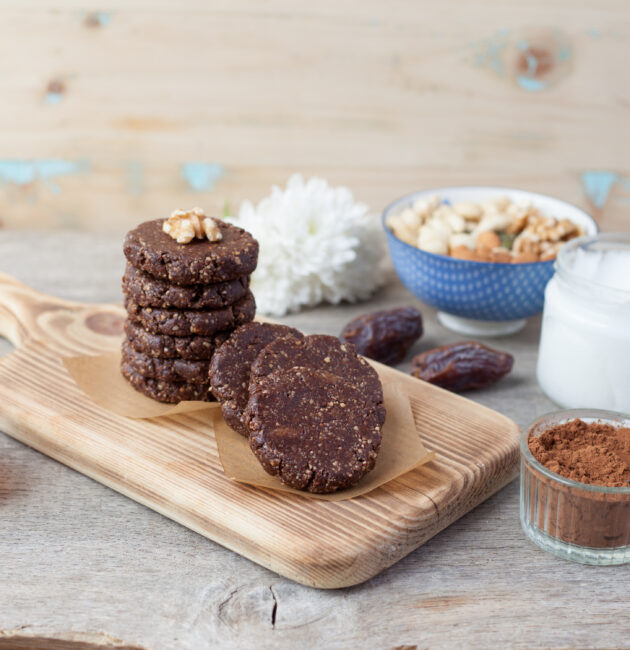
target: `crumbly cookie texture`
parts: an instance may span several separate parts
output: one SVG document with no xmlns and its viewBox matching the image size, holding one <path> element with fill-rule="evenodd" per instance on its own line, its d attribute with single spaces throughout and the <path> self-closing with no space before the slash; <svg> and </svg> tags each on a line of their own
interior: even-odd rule
<svg viewBox="0 0 630 650">
<path fill-rule="evenodd" d="M 217 310 L 181 310 L 144 307 L 137 305 L 129 296 L 125 296 L 124 305 L 131 321 L 152 333 L 179 337 L 195 335 L 209 336 L 223 330 L 233 329 L 239 325 L 252 321 L 255 315 L 255 301 L 252 293 L 248 292 L 245 296 L 232 305 Z"/>
<path fill-rule="evenodd" d="M 174 382 L 207 383 L 210 361 L 206 360 L 164 359 L 152 357 L 135 349 L 129 341 L 125 340 L 122 346 L 122 360 L 128 364 L 131 368 L 144 377 L 157 379 L 167 382 Z"/>
<path fill-rule="evenodd" d="M 139 306 L 184 309 L 218 309 L 233 304 L 245 295 L 249 289 L 250 277 L 246 276 L 232 280 L 210 284 L 196 284 L 185 286 L 177 285 L 154 277 L 142 271 L 128 263 L 122 283 L 123 293 L 130 296 Z"/>
<path fill-rule="evenodd" d="M 224 419 L 231 428 L 245 436 L 249 433 L 247 428 L 246 409 L 249 398 L 249 385 L 251 365 L 262 349 L 275 340 L 287 335 L 302 336 L 298 331 L 285 325 L 251 322 L 237 328 L 225 342 L 218 348 L 213 357 L 210 369 L 212 392 L 220 402 Z"/>
<path fill-rule="evenodd" d="M 181 244 L 187 244 L 195 238 L 200 239 L 206 238 L 210 241 L 213 242 L 222 240 L 223 236 L 215 220 L 211 217 L 207 217 L 201 208 L 196 207 L 188 210 L 182 210 L 180 209 L 173 211 L 168 219 L 164 221 L 162 228 L 164 232 Z"/>
<path fill-rule="evenodd" d="M 249 275 L 255 270 L 258 257 L 258 242 L 248 233 L 242 229 L 220 220 L 216 222 L 222 234 L 222 239 L 214 242 L 195 238 L 186 245 L 179 244 L 162 230 L 163 219 L 158 219 L 140 224 L 126 235 L 123 246 L 123 250 L 128 262 L 137 269 L 157 278 L 179 286 L 198 285 L 205 285 L 232 280 Z"/>
<path fill-rule="evenodd" d="M 149 332 L 141 326 L 127 319 L 124 326 L 124 330 L 128 341 L 134 350 L 154 358 L 164 359 L 203 360 L 211 359 L 217 347 L 228 338 L 230 331 L 220 331 L 210 336 L 193 335 L 189 336 L 172 336 Z"/>
<path fill-rule="evenodd" d="M 346 379 L 327 371 L 294 366 L 291 370 L 274 372 L 263 379 L 251 389 L 248 410 L 251 415 L 250 426 L 250 447 L 265 470 L 270 474 L 278 476 L 283 483 L 292 487 L 317 493 L 327 493 L 352 486 L 374 467 L 382 437 L 381 426 L 375 407 L 367 402 L 361 390 Z"/>
<path fill-rule="evenodd" d="M 383 402 L 383 390 L 378 374 L 365 359 L 358 355 L 352 343 L 341 342 L 337 337 L 326 335 L 311 335 L 292 334 L 276 339 L 264 347 L 251 365 L 249 393 L 268 376 L 275 372 L 284 372 L 298 366 L 325 371 L 338 376 L 348 381 L 361 392 L 366 402 L 374 409 L 380 424 L 384 423 L 386 414 Z"/>
<path fill-rule="evenodd" d="M 210 387 L 209 382 L 198 383 L 184 382 L 168 382 L 154 378 L 148 378 L 141 375 L 129 365 L 126 361 L 122 360 L 121 365 L 121 371 L 123 375 L 136 390 L 151 398 L 161 402 L 170 403 L 177 403 L 184 400 L 205 401 L 215 401 L 210 391 Z"/>
</svg>

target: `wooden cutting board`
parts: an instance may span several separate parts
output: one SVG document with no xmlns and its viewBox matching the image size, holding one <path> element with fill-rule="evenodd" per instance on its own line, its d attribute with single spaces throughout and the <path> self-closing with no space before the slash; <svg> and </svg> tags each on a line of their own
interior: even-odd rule
<svg viewBox="0 0 630 650">
<path fill-rule="evenodd" d="M 427 448 L 436 452 L 436 460 L 353 500 L 329 502 L 243 485 L 225 479 L 206 411 L 149 420 L 134 420 L 113 414 L 95 405 L 76 386 L 60 360 L 62 356 L 110 351 L 119 347 L 125 311 L 118 305 L 73 303 L 41 294 L 4 275 L 0 275 L 0 331 L 17 349 L 0 360 L 0 428 L 22 442 L 268 568 L 301 583 L 319 588 L 338 588 L 363 582 L 399 560 L 512 480 L 518 471 L 518 427 L 514 422 L 485 407 L 384 366 L 378 366 L 381 375 L 406 384 L 419 434 Z"/>
</svg>

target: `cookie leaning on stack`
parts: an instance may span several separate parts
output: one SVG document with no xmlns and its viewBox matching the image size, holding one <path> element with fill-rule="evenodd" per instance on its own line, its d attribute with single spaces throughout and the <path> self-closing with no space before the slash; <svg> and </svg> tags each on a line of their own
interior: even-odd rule
<svg viewBox="0 0 630 650">
<path fill-rule="evenodd" d="M 357 355 L 353 345 L 342 342 L 335 337 L 323 335 L 304 336 L 296 330 L 282 325 L 250 323 L 240 327 L 219 347 L 210 364 L 211 389 L 220 402 L 223 416 L 228 425 L 249 439 L 250 447 L 264 469 L 290 487 L 318 493 L 327 493 L 352 486 L 374 467 L 380 444 L 385 415 L 382 386 L 377 373 L 365 360 Z"/>
<path fill-rule="evenodd" d="M 225 222 L 206 217 L 198 207 L 188 211 L 175 211 L 168 220 L 160 219 L 145 222 L 127 234 L 123 245 L 127 263 L 122 285 L 128 315 L 122 352 L 121 372 L 135 389 L 156 400 L 173 403 L 183 400 L 214 400 L 209 390 L 208 368 L 215 350 L 238 326 L 253 320 L 255 313 L 255 301 L 249 289 L 249 277 L 256 267 L 258 256 L 258 243 L 248 232 Z"/>
</svg>

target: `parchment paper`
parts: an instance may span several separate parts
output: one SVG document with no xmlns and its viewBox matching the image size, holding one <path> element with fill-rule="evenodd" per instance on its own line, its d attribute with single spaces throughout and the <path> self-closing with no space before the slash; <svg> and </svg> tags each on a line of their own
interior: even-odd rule
<svg viewBox="0 0 630 650">
<path fill-rule="evenodd" d="M 353 487 L 330 494 L 316 494 L 291 488 L 283 485 L 277 477 L 267 474 L 250 450 L 247 438 L 234 431 L 226 424 L 218 409 L 213 414 L 214 431 L 220 457 L 226 477 L 236 481 L 275 490 L 293 493 L 304 497 L 335 501 L 353 498 L 371 491 L 384 484 L 433 459 L 435 454 L 426 450 L 417 432 L 409 401 L 398 383 L 384 386 L 384 398 L 386 410 L 386 420 L 383 430 L 382 442 L 375 468 Z"/>
<path fill-rule="evenodd" d="M 435 454 L 427 452 L 417 432 L 409 401 L 400 384 L 392 383 L 384 386 L 384 399 L 386 414 L 382 442 L 375 468 L 353 487 L 335 493 L 322 495 L 294 489 L 283 485 L 278 478 L 266 473 L 250 449 L 248 439 L 234 431 L 224 422 L 217 402 L 185 401 L 175 404 L 166 404 L 158 402 L 136 391 L 120 372 L 121 352 L 116 352 L 94 356 L 63 357 L 63 363 L 79 388 L 99 406 L 119 415 L 132 418 L 152 418 L 213 408 L 212 424 L 221 462 L 226 477 L 235 481 L 270 489 L 296 494 L 304 497 L 334 501 L 349 499 L 365 494 L 384 484 L 433 459 Z"/>
<path fill-rule="evenodd" d="M 119 415 L 132 418 L 151 418 L 219 407 L 218 402 L 184 401 L 174 404 L 165 404 L 152 399 L 135 390 L 120 372 L 121 351 L 95 356 L 63 357 L 63 363 L 79 388 L 99 406 Z"/>
</svg>

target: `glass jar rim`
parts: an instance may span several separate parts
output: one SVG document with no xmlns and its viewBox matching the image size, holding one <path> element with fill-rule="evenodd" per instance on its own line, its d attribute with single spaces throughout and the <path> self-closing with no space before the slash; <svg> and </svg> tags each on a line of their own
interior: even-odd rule
<svg viewBox="0 0 630 650">
<path fill-rule="evenodd" d="M 604 486 L 584 483 L 567 478 L 550 470 L 536 459 L 531 452 L 528 445 L 529 437 L 533 430 L 546 423 L 550 426 L 564 423 L 575 419 L 598 420 L 612 424 L 624 424 L 630 427 L 630 416 L 620 412 L 598 409 L 569 409 L 551 412 L 539 417 L 528 425 L 521 434 L 520 445 L 521 456 L 541 473 L 551 480 L 569 487 L 581 489 L 585 491 L 618 495 L 630 495 L 630 487 L 618 487 Z"/>
<path fill-rule="evenodd" d="M 574 272 L 569 263 L 569 257 L 577 248 L 584 248 L 597 243 L 623 244 L 627 245 L 627 250 L 630 250 L 630 233 L 618 232 L 600 233 L 593 235 L 589 235 L 574 239 L 566 243 L 560 248 L 555 265 L 556 273 L 564 280 L 576 286 L 598 292 L 621 301 L 630 299 L 630 291 L 612 287 L 583 277 Z"/>
</svg>

